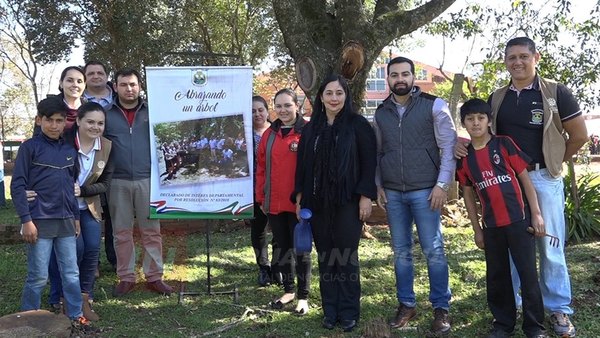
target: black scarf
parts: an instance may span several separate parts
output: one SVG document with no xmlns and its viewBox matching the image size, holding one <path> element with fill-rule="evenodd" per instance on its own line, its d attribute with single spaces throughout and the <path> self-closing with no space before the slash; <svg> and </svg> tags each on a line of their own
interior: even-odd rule
<svg viewBox="0 0 600 338">
<path fill-rule="evenodd" d="M 315 154 L 314 171 L 314 185 L 313 192 L 315 199 L 315 207 L 327 210 L 347 203 L 352 197 L 352 191 L 355 179 L 355 172 L 357 168 L 356 158 L 355 135 L 349 118 L 341 118 L 335 120 L 333 125 L 324 124 L 316 127 L 313 150 Z"/>
</svg>

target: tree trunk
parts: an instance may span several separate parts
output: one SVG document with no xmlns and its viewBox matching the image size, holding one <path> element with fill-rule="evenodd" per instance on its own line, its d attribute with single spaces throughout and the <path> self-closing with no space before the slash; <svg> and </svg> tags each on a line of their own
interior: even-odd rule
<svg viewBox="0 0 600 338">
<path fill-rule="evenodd" d="M 458 108 L 458 104 L 460 100 L 463 93 L 462 91 L 464 80 L 464 74 L 455 74 L 453 81 L 453 83 L 449 105 L 451 115 L 457 129 L 461 124 L 460 120 L 460 116 Z M 452 184 L 450 184 L 450 189 L 448 193 L 448 200 L 454 200 L 459 198 L 459 191 L 457 182 L 455 181 L 453 176 Z"/>
<path fill-rule="evenodd" d="M 377 0 L 373 12 L 365 8 L 362 1 L 354 0 L 338 0 L 333 2 L 320 0 L 272 0 L 276 18 L 291 56 L 296 62 L 305 57 L 312 61 L 316 78 L 312 87 L 303 86 L 303 90 L 310 101 L 314 102 L 320 84 L 326 76 L 332 73 L 342 74 L 344 67 L 348 65 L 348 57 L 344 53 L 344 48 L 349 43 L 353 43 L 361 47 L 364 61 L 353 73 L 353 78 L 348 78 L 355 108 L 362 107 L 367 77 L 373 64 L 383 49 L 395 39 L 412 32 L 433 20 L 457 0 L 431 0 L 411 10 L 400 9 L 398 0 Z"/>
</svg>

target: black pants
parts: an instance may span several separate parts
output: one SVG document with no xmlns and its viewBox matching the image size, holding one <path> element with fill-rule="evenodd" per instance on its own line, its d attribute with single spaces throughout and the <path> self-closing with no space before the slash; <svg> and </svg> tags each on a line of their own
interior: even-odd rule
<svg viewBox="0 0 600 338">
<path fill-rule="evenodd" d="M 511 278 L 509 255 L 511 255 L 521 281 L 521 288 L 523 303 L 523 320 L 522 329 L 528 337 L 539 333 L 543 330 L 544 312 L 542 297 L 538 282 L 535 251 L 535 237 L 526 231 L 529 221 L 525 221 L 514 223 L 508 226 L 496 228 L 484 228 L 484 237 L 486 264 L 487 299 L 489 308 L 494 318 L 494 327 L 510 332 L 514 329 L 516 322 L 516 308 Z"/>
<path fill-rule="evenodd" d="M 344 206 L 338 207 L 333 210 L 323 210 L 314 213 L 311 221 L 313 236 L 318 255 L 320 289 L 324 316 L 331 319 L 348 320 L 358 320 L 360 316 L 360 300 L 361 292 L 358 250 L 362 227 L 362 223 L 359 219 L 358 201 L 353 200 Z"/>
<path fill-rule="evenodd" d="M 282 273 L 282 281 L 285 293 L 293 293 L 295 286 L 295 274 L 298 280 L 298 284 L 297 293 L 298 299 L 307 299 L 309 294 L 311 273 L 311 258 L 309 253 L 296 255 L 294 248 L 293 235 L 295 226 L 298 222 L 295 213 L 289 212 L 284 212 L 279 214 L 268 214 L 268 220 L 271 227 L 275 242 L 277 246 L 275 253 L 277 260 L 278 271 Z"/>
<path fill-rule="evenodd" d="M 104 232 L 105 240 L 104 244 L 107 261 L 112 265 L 116 267 L 117 263 L 117 259 L 114 246 L 114 241 L 113 234 L 112 223 L 107 200 L 105 194 L 101 194 L 102 205 L 102 209 L 104 222 Z"/>
<path fill-rule="evenodd" d="M 256 203 L 254 205 L 254 218 L 250 220 L 251 232 L 251 242 L 255 253 L 256 261 L 259 267 L 263 268 L 276 265 L 276 259 L 274 253 L 272 256 L 272 262 L 269 264 L 268 253 L 268 247 L 266 226 L 268 222 L 268 217 L 261 211 L 260 204 Z M 273 252 L 275 252 L 276 246 L 274 239 L 272 243 Z"/>
</svg>

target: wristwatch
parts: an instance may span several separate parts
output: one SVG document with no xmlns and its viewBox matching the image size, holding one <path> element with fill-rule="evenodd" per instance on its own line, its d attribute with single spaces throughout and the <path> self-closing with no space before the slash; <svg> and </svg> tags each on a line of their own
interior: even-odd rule
<svg viewBox="0 0 600 338">
<path fill-rule="evenodd" d="M 450 187 L 447 183 L 440 181 L 439 180 L 436 184 L 436 186 L 440 187 L 443 191 L 448 192 Z"/>
</svg>

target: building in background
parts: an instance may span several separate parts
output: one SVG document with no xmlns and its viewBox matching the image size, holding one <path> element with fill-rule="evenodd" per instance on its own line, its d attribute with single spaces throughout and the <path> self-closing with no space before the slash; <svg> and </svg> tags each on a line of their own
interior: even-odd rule
<svg viewBox="0 0 600 338">
<path fill-rule="evenodd" d="M 273 76 L 269 73 L 263 73 L 254 77 L 254 85 L 255 95 L 259 95 L 266 99 L 269 104 L 271 122 L 275 119 L 275 113 L 273 109 L 273 99 L 276 92 L 283 88 L 291 88 L 296 91 L 301 107 L 301 112 L 303 116 L 310 116 L 312 108 L 304 93 L 297 84 L 295 77 L 291 76 L 282 77 L 281 73 Z M 390 93 L 387 83 L 387 65 L 389 58 L 381 57 L 373 66 L 367 79 L 366 88 L 364 95 L 364 101 L 360 112 L 371 122 L 376 109 Z M 419 86 L 423 92 L 430 92 L 439 84 L 448 81 L 444 74 L 435 67 L 423 63 L 415 60 L 415 85 Z M 454 73 L 444 71 L 445 75 L 453 79 Z"/>
<path fill-rule="evenodd" d="M 387 82 L 387 64 L 390 59 L 385 57 L 379 64 L 375 64 L 371 70 L 366 85 L 366 89 L 362 114 L 371 121 L 378 106 L 388 97 L 390 92 Z M 444 74 L 435 67 L 423 63 L 418 61 L 413 61 L 415 65 L 415 85 L 420 87 L 423 92 L 431 92 L 439 84 L 448 81 Z M 453 78 L 455 73 L 445 72 L 446 77 Z"/>
</svg>

